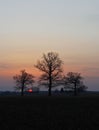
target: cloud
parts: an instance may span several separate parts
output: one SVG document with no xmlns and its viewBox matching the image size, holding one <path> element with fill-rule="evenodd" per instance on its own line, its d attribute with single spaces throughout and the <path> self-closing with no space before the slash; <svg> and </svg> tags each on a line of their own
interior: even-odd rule
<svg viewBox="0 0 99 130">
<path fill-rule="evenodd" d="M 11 68 L 11 65 L 6 64 L 2 63 L 0 63 L 0 69 L 7 69 Z"/>
<path fill-rule="evenodd" d="M 87 74 L 87 75 L 92 77 L 99 76 L 99 67 L 86 67 L 82 69 L 83 73 Z"/>
<path fill-rule="evenodd" d="M 82 71 L 86 71 L 97 72 L 98 71 L 99 73 L 99 67 L 86 67 L 82 69 L 84 70 Z"/>
</svg>

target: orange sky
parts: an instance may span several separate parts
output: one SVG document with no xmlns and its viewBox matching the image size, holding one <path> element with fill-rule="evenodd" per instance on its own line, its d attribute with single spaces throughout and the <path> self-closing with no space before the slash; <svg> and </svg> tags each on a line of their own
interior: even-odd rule
<svg viewBox="0 0 99 130">
<path fill-rule="evenodd" d="M 40 73 L 33 67 L 37 60 L 41 59 L 43 53 L 46 53 L 50 51 L 54 51 L 58 53 L 60 57 L 64 62 L 63 69 L 64 67 L 64 73 L 67 73 L 68 71 L 79 72 L 86 77 L 86 76 L 91 77 L 99 77 L 99 0 L 89 1 L 91 0 L 76 0 L 76 2 L 72 0 L 72 2 L 69 0 L 54 0 L 39 0 L 35 1 L 31 0 L 28 1 L 20 0 L 15 1 L 11 0 L 5 0 L 0 2 L 0 60 L 0 77 L 2 77 L 5 84 L 5 77 L 12 80 L 13 75 L 18 74 L 22 69 L 26 69 L 26 71 L 33 74 L 38 77 L 42 73 Z M 0 85 L 1 86 L 3 85 L 1 78 Z M 97 81 L 97 87 L 99 85 Z"/>
</svg>

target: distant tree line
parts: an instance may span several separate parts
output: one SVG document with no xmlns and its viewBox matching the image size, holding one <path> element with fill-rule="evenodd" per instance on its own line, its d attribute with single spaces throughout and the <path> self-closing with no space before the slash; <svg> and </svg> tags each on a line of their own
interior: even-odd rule
<svg viewBox="0 0 99 130">
<path fill-rule="evenodd" d="M 42 71 L 42 74 L 39 79 L 39 83 L 40 85 L 44 85 L 48 87 L 48 95 L 51 96 L 51 94 L 52 88 L 58 86 L 62 85 L 65 87 L 63 88 L 68 88 L 68 87 L 73 89 L 75 97 L 77 94 L 78 90 L 82 90 L 81 91 L 86 89 L 88 88 L 84 85 L 83 80 L 83 78 L 80 73 L 76 72 L 69 72 L 65 75 L 63 75 L 63 70 L 62 68 L 63 62 L 60 58 L 58 54 L 59 53 L 53 52 L 48 52 L 47 54 L 43 54 L 42 59 L 38 61 L 36 65 L 34 65 L 38 70 Z M 14 76 L 13 77 L 14 80 L 16 84 L 16 89 L 20 89 L 21 90 L 21 94 L 23 97 L 24 93 L 24 90 L 30 86 L 31 85 L 32 87 L 35 82 L 34 78 L 36 77 L 31 74 L 27 73 L 25 70 L 21 70 L 20 72 L 21 73 Z"/>
</svg>

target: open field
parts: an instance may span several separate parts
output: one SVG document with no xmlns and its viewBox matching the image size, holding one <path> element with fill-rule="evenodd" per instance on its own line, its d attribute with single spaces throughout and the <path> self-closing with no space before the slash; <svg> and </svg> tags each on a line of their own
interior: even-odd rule
<svg viewBox="0 0 99 130">
<path fill-rule="evenodd" d="M 9 97 L 11 96 L 1 96 L 0 99 L 0 130 L 12 130 L 10 129 L 17 130 L 38 130 L 36 129 L 42 130 L 46 129 L 47 130 L 99 130 L 99 96 L 95 96 L 69 97 L 61 97 L 63 96 L 58 97 L 52 96 L 53 97 L 43 96 L 27 96 L 23 97 L 17 96 Z"/>
</svg>

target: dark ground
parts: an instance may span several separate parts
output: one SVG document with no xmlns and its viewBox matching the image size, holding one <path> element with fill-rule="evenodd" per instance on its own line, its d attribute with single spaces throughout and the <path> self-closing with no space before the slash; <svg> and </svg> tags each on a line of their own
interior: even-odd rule
<svg viewBox="0 0 99 130">
<path fill-rule="evenodd" d="M 35 97 L 37 96 L 28 96 L 22 97 L 18 96 L 14 97 L 6 96 L 1 96 L 0 99 L 0 130 L 12 130 L 10 129 L 17 130 L 45 130 L 43 129 L 50 130 L 99 130 L 99 96 L 95 96 L 71 97 L 55 97 L 41 96 Z"/>
</svg>

